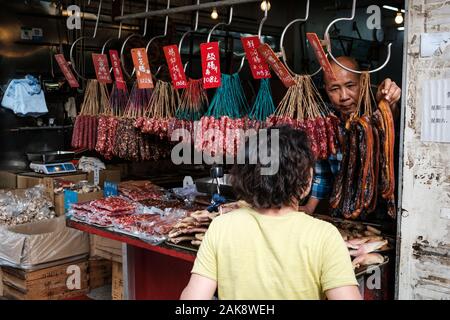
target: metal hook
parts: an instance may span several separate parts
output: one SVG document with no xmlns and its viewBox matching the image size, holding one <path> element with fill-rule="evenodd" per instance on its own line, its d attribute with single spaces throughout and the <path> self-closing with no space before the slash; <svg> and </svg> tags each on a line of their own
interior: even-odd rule
<svg viewBox="0 0 450 320">
<path fill-rule="evenodd" d="M 287 24 L 283 31 L 280 39 L 280 43 L 281 57 L 287 69 L 294 75 L 296 74 L 289 66 L 287 62 L 286 51 L 285 53 L 284 42 L 285 36 L 288 29 L 296 23 L 302 22 L 306 22 L 309 18 L 310 6 L 310 0 L 307 0 L 306 7 L 306 13 L 304 18 L 295 19 L 291 21 L 291 22 Z M 309 75 L 312 77 L 318 74 L 322 69 L 322 67 L 320 67 L 317 71 Z"/>
<path fill-rule="evenodd" d="M 199 14 L 199 10 L 197 10 L 196 13 L 194 25 L 194 28 L 192 29 L 187 30 L 182 36 L 180 39 L 178 47 L 178 50 L 181 56 L 181 51 L 182 45 L 186 37 L 190 34 L 197 31 L 198 29 Z M 184 71 L 186 72 L 187 67 L 189 63 L 189 61 L 187 61 L 184 65 Z M 200 4 L 200 0 L 197 0 L 197 3 L 195 4 L 199 5 Z"/>
<path fill-rule="evenodd" d="M 356 12 L 356 0 L 353 0 L 351 17 L 338 18 L 331 22 L 326 29 L 324 37 L 327 43 L 327 48 L 328 54 L 335 63 L 342 68 L 350 72 L 358 74 L 363 74 L 363 71 L 354 70 L 343 65 L 336 59 L 332 53 L 331 40 L 329 33 L 332 26 L 336 23 L 340 21 L 351 21 L 355 18 Z M 373 70 L 367 71 L 369 74 L 377 72 L 381 70 L 389 63 L 391 56 L 391 51 L 392 43 L 389 43 L 387 49 L 388 49 L 386 61 L 379 67 Z"/>
<path fill-rule="evenodd" d="M 164 34 L 155 36 L 154 37 L 150 39 L 145 48 L 145 49 L 147 53 L 149 48 L 151 44 L 152 43 L 157 39 L 165 38 L 167 36 L 168 28 L 169 15 L 166 15 L 165 17 L 165 21 Z M 167 0 L 167 5 L 166 9 L 170 9 L 170 0 Z M 162 65 L 161 67 L 160 65 L 155 75 L 158 74 L 161 69 Z M 134 71 L 133 69 L 133 75 L 134 73 L 135 69 Z"/>
<path fill-rule="evenodd" d="M 81 79 L 83 80 L 87 80 L 87 78 L 86 78 L 79 73 L 76 67 L 75 60 L 73 57 L 73 50 L 76 44 L 77 43 L 82 40 L 89 38 L 85 36 L 80 36 L 82 37 L 77 38 L 72 44 L 70 48 L 70 59 L 72 68 L 77 76 Z M 98 9 L 96 22 L 92 39 L 95 39 L 97 32 L 100 16 L 102 5 L 102 1 L 104 0 L 100 0 Z M 88 5 L 91 4 L 89 0 Z"/>
<path fill-rule="evenodd" d="M 113 37 L 107 39 L 102 47 L 101 53 L 104 54 L 107 44 L 108 44 L 115 39 L 115 38 L 111 38 Z M 121 38 L 122 28 L 123 22 L 120 22 L 119 26 L 119 30 L 117 39 L 119 39 Z M 125 1 L 122 1 L 121 14 L 122 16 L 124 13 L 124 5 Z M 115 0 L 113 0 L 114 3 Z M 112 68 L 111 69 L 112 71 Z"/>
<path fill-rule="evenodd" d="M 260 22 L 258 30 L 258 37 L 261 41 L 262 29 L 264 24 L 268 18 L 268 5 L 266 5 L 265 8 L 264 12 L 264 16 Z"/>
<path fill-rule="evenodd" d="M 230 10 L 229 19 L 228 23 L 222 22 L 219 23 L 213 26 L 213 27 L 210 31 L 207 38 L 207 42 L 209 43 L 212 35 L 213 33 L 218 27 L 223 26 L 227 26 L 231 25 L 233 18 L 233 8 L 231 5 Z"/>
<path fill-rule="evenodd" d="M 135 71 L 134 67 L 131 76 L 126 70 L 124 53 L 127 43 L 133 38 L 143 38 L 146 36 L 147 30 L 147 24 L 148 18 L 145 18 L 143 34 L 133 33 L 128 36 L 124 41 L 121 48 L 120 54 L 120 58 L 122 66 L 123 71 L 128 78 L 130 78 L 134 75 Z M 146 12 L 148 12 L 149 8 L 149 0 L 146 0 Z"/>
</svg>

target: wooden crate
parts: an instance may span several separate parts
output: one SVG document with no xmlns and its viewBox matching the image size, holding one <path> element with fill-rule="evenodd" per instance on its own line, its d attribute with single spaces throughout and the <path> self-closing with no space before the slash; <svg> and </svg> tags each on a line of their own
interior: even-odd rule
<svg viewBox="0 0 450 320">
<path fill-rule="evenodd" d="M 34 271 L 29 271 L 8 267 L 3 267 L 3 276 L 4 296 L 9 299 L 28 300 L 57 300 L 77 297 L 85 295 L 89 290 L 88 261 L 83 260 Z M 78 266 L 80 273 L 80 288 L 76 289 L 68 288 L 75 273 L 71 270 L 72 266 Z"/>
<path fill-rule="evenodd" d="M 112 261 L 100 258 L 89 258 L 89 287 L 91 290 L 108 285 L 112 283 Z"/>
<path fill-rule="evenodd" d="M 121 263 L 115 262 L 113 260 L 112 265 L 112 300 L 123 300 L 123 282 L 122 265 Z"/>
<path fill-rule="evenodd" d="M 122 263 L 122 242 L 102 237 L 95 235 L 90 235 L 90 240 L 91 252 L 90 257 L 97 257 L 120 263 Z"/>
</svg>

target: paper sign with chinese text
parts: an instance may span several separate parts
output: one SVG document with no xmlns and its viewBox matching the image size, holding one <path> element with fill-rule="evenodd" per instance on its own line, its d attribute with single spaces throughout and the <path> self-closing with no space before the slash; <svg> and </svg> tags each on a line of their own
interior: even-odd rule
<svg viewBox="0 0 450 320">
<path fill-rule="evenodd" d="M 331 65 L 328 60 L 327 56 L 317 35 L 318 34 L 312 33 L 307 33 L 307 38 L 314 50 L 314 54 L 315 54 L 317 60 L 323 69 L 328 78 L 332 80 L 336 80 L 336 77 L 331 66 Z"/>
<path fill-rule="evenodd" d="M 149 89 L 154 87 L 152 76 L 148 60 L 147 54 L 145 48 L 135 48 L 131 50 L 133 62 L 136 72 L 138 87 L 140 89 Z"/>
<path fill-rule="evenodd" d="M 249 63 L 253 78 L 256 79 L 260 79 L 271 78 L 271 74 L 268 65 L 265 61 L 260 55 L 257 49 L 261 45 L 260 40 L 258 36 L 253 36 L 249 37 L 241 38 L 242 44 L 246 54 L 247 59 Z"/>
<path fill-rule="evenodd" d="M 65 59 L 63 54 L 57 54 L 56 53 L 55 58 L 61 70 L 69 84 L 71 88 L 78 88 L 79 84 L 77 80 L 73 74 L 66 60 Z"/>
<path fill-rule="evenodd" d="M 107 55 L 103 54 L 100 54 L 92 53 L 92 58 L 94 65 L 95 70 L 97 79 L 100 83 L 111 83 L 112 81 L 110 74 L 110 70 Z"/>
<path fill-rule="evenodd" d="M 219 48 L 219 42 L 211 42 L 209 43 L 204 43 L 200 45 L 202 66 L 203 80 L 203 85 L 205 89 L 215 88 L 220 87 L 221 83 L 220 59 Z"/>
<path fill-rule="evenodd" d="M 110 59 L 111 59 L 112 66 L 117 88 L 121 90 L 125 90 L 126 88 L 126 84 L 123 78 L 119 56 L 117 50 L 109 50 Z"/>
<path fill-rule="evenodd" d="M 177 89 L 187 88 L 187 81 L 185 73 L 183 67 L 180 54 L 179 53 L 177 45 L 171 45 L 163 47 L 165 56 L 169 69 L 173 85 Z"/>
<path fill-rule="evenodd" d="M 294 79 L 288 70 L 284 65 L 278 58 L 275 53 L 272 49 L 268 44 L 263 44 L 259 46 L 258 51 L 265 60 L 271 67 L 276 74 L 286 87 L 288 88 L 295 84 L 295 80 Z"/>
<path fill-rule="evenodd" d="M 425 142 L 450 143 L 450 79 L 435 79 L 433 80 L 426 80 L 421 84 L 422 92 L 422 100 L 423 106 L 421 126 L 421 140 Z"/>
</svg>

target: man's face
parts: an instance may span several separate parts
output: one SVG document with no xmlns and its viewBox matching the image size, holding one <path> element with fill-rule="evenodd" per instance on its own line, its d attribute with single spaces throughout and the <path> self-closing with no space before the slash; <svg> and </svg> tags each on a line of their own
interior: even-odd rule
<svg viewBox="0 0 450 320">
<path fill-rule="evenodd" d="M 325 89 L 333 106 L 344 116 L 347 117 L 356 111 L 360 90 L 359 81 L 361 77 L 357 74 L 349 72 L 333 63 L 332 67 L 337 80 L 332 80 L 325 76 Z"/>
</svg>

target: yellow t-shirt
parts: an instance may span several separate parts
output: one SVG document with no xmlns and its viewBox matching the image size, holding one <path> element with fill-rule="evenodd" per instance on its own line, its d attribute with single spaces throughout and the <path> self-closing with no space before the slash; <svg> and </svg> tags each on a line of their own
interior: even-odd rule
<svg viewBox="0 0 450 320">
<path fill-rule="evenodd" d="M 311 300 L 324 299 L 326 290 L 349 285 L 358 285 L 355 276 L 348 251 L 342 238 L 337 229 L 329 223 L 311 217 L 303 213 L 294 212 L 281 216 L 270 216 L 262 215 L 249 208 L 243 208 L 216 218 L 211 224 L 200 247 L 192 272 L 214 280 L 218 282 L 218 294 L 220 299 L 259 300 L 268 300 L 272 299 Z"/>
</svg>

